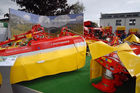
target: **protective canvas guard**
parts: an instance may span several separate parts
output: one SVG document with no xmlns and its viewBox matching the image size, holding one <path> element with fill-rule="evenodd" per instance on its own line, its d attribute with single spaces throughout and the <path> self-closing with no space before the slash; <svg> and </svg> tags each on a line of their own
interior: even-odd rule
<svg viewBox="0 0 140 93">
<path fill-rule="evenodd" d="M 140 43 L 140 39 L 138 37 L 133 34 L 130 35 L 126 38 L 123 40 L 126 41 L 138 43 Z"/>
<path fill-rule="evenodd" d="M 37 51 L 30 52 L 19 54 L 14 55 L 14 56 L 18 56 L 16 61 L 13 67 L 11 67 L 11 71 L 10 80 L 11 84 L 18 83 L 16 82 L 26 81 L 34 79 L 45 76 L 49 75 L 53 75 L 59 73 L 71 71 L 76 70 L 81 68 L 85 65 L 86 51 L 86 45 L 85 41 L 79 42 L 78 43 L 74 41 L 73 44 L 56 47 L 47 49 L 45 49 Z M 1 82 L 1 75 L 0 77 L 0 84 Z"/>
<path fill-rule="evenodd" d="M 96 78 L 103 75 L 102 74 L 103 69 L 101 65 L 94 60 L 96 59 L 103 56 L 113 52 L 116 51 L 117 51 L 117 53 L 120 59 L 130 74 L 132 76 L 136 76 L 136 93 L 139 93 L 140 91 L 140 71 L 139 67 L 140 63 L 140 56 L 136 55 L 132 50 L 130 46 L 126 43 L 116 46 L 117 47 L 110 46 L 100 41 L 99 42 L 91 43 L 90 42 L 89 47 L 92 58 L 90 68 L 90 72 L 91 70 L 90 75 L 91 73 L 90 78 L 92 79 Z"/>
</svg>

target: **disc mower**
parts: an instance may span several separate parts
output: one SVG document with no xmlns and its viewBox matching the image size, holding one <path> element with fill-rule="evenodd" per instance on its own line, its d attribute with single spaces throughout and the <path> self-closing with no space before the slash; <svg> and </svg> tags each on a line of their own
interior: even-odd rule
<svg viewBox="0 0 140 93">
<path fill-rule="evenodd" d="M 136 91 L 139 91 L 135 93 L 139 93 L 140 91 L 139 89 L 140 89 L 138 80 L 139 80 L 140 76 L 139 78 L 140 69 L 139 71 L 140 53 L 140 39 L 136 37 L 132 36 L 125 40 L 129 41 L 129 44 L 125 43 L 122 44 L 117 46 L 110 46 L 102 42 L 101 41 L 90 44 L 89 47 L 92 58 L 91 63 L 91 79 L 98 78 L 96 77 L 102 76 L 102 78 L 101 82 L 97 83 L 98 84 L 92 83 L 92 87 L 93 86 L 98 89 L 102 91 L 103 92 L 109 93 L 113 93 L 116 91 L 116 87 L 123 85 L 123 83 L 128 81 L 131 77 L 136 77 Z M 105 52 L 100 52 L 103 51 Z"/>
<path fill-rule="evenodd" d="M 101 82 L 97 83 L 99 84 L 92 83 L 92 87 L 93 86 L 98 89 L 104 92 L 111 93 L 115 92 L 116 91 L 116 87 L 115 89 L 116 85 L 117 87 L 122 85 L 124 81 L 127 81 L 128 79 L 127 74 L 129 74 L 125 67 L 123 65 L 118 56 L 116 52 L 112 52 L 114 53 L 110 53 L 110 54 L 96 59 L 95 61 L 102 65 L 105 69 L 104 74 L 103 74 Z"/>
</svg>

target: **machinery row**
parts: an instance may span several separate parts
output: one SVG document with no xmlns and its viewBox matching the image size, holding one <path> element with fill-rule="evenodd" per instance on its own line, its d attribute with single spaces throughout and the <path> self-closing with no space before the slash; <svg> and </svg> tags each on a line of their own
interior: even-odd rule
<svg viewBox="0 0 140 93">
<path fill-rule="evenodd" d="M 105 39 L 107 37 L 116 36 L 120 38 L 122 40 L 128 36 L 132 34 L 134 34 L 138 37 L 140 37 L 140 33 L 139 33 L 137 28 L 133 28 L 129 29 L 128 34 L 126 32 L 126 27 L 124 26 L 117 26 L 116 30 L 114 32 L 111 26 L 101 27 L 95 27 L 91 21 L 85 21 L 84 24 L 84 29 L 85 31 L 84 32 L 86 36 L 89 32 L 90 34 L 93 33 L 91 37 L 96 37 L 95 38 L 99 37 L 99 39 Z M 94 36 L 93 35 L 94 33 Z"/>
<path fill-rule="evenodd" d="M 116 90 L 116 86 L 121 86 L 123 83 L 128 81 L 130 77 L 134 77 L 138 78 L 136 80 L 140 79 L 139 78 L 138 73 L 139 75 L 140 71 L 137 65 L 139 65 L 140 59 L 140 40 L 139 38 L 135 36 L 137 31 L 132 29 L 129 34 L 128 38 L 125 32 L 125 27 L 118 27 L 116 31 L 116 35 L 113 34 L 112 29 L 111 27 L 101 28 L 91 27 L 91 23 L 89 22 L 85 22 L 84 27 L 84 33 L 83 35 L 79 35 L 66 27 L 63 27 L 60 34 L 56 37 L 55 38 L 48 36 L 49 33 L 44 32 L 44 28 L 39 25 L 37 25 L 33 26 L 31 30 L 25 33 L 19 35 L 15 35 L 14 38 L 8 40 L 3 42 L 0 42 L 0 55 L 1 59 L 0 60 L 2 61 L 6 60 L 5 56 L 16 56 L 18 57 L 14 66 L 12 69 L 12 74 L 16 76 L 12 76 L 11 83 L 15 83 L 23 81 L 30 80 L 44 76 L 58 73 L 63 72 L 75 70 L 83 67 L 85 63 L 86 50 L 90 53 L 92 57 L 91 64 L 91 79 L 97 78 L 98 76 L 102 76 L 102 81 L 97 84 L 92 83 L 93 86 L 98 89 L 104 92 L 111 93 L 115 92 Z M 53 73 L 48 73 L 40 71 L 37 71 L 39 74 L 32 72 L 29 70 L 30 68 L 34 69 L 37 66 L 36 63 L 40 64 L 42 66 L 40 67 L 45 66 L 45 62 L 51 61 L 53 62 L 57 60 L 60 63 L 67 60 L 71 62 L 72 64 L 73 60 L 76 60 L 74 64 L 69 65 L 70 67 L 63 67 L 57 66 L 62 70 L 51 71 L 51 69 L 48 69 Z M 24 65 L 27 72 L 28 79 L 24 78 L 24 76 L 18 76 L 18 74 L 21 75 L 19 70 L 24 71 L 20 68 Z M 136 82 L 136 93 L 140 92 L 139 82 Z M 56 53 L 60 53 L 59 58 L 58 55 L 54 56 Z M 34 58 L 38 56 L 40 56 L 40 58 Z M 47 72 L 49 70 L 45 68 L 44 68 Z M 88 46 L 88 49 L 86 49 L 86 46 Z M 70 70 L 68 69 L 64 69 L 66 68 L 70 68 Z M 17 72 L 14 72 L 16 68 Z M 123 43 L 123 42 L 127 42 L 128 43 Z M 59 52 L 57 50 L 61 50 Z M 31 63 L 27 62 L 31 61 Z M 65 64 L 67 63 L 63 63 L 63 65 Z M 73 67 L 78 67 L 76 68 Z M 35 73 L 33 74 L 30 73 Z"/>
</svg>

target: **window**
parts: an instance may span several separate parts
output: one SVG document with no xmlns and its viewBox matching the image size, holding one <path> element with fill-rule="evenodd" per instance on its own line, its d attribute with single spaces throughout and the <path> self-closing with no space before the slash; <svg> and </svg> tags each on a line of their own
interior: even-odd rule
<svg viewBox="0 0 140 93">
<path fill-rule="evenodd" d="M 121 26 L 121 20 L 116 20 L 116 26 L 119 26 L 117 25 Z"/>
<path fill-rule="evenodd" d="M 129 21 L 129 25 L 135 25 L 136 23 L 136 19 L 130 19 Z"/>
<path fill-rule="evenodd" d="M 131 14 L 127 14 L 127 17 L 133 17 L 133 15 Z"/>
<path fill-rule="evenodd" d="M 133 17 L 138 17 L 140 15 L 136 14 L 133 14 Z"/>
<path fill-rule="evenodd" d="M 120 15 L 121 18 L 125 17 L 125 15 Z"/>
</svg>

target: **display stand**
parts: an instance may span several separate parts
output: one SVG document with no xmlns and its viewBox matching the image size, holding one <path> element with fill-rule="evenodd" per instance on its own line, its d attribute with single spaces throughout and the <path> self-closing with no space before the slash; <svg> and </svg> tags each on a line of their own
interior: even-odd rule
<svg viewBox="0 0 140 93">
<path fill-rule="evenodd" d="M 0 87 L 0 93 L 43 93 L 38 91 L 22 86 L 17 84 L 10 84 L 10 76 L 11 68 L 14 64 L 16 60 L 16 57 L 14 56 L 10 57 L 12 56 L 8 57 L 2 57 L 0 58 L 4 60 L 2 61 L 0 61 L 0 71 L 2 79 L 2 83 Z"/>
</svg>

